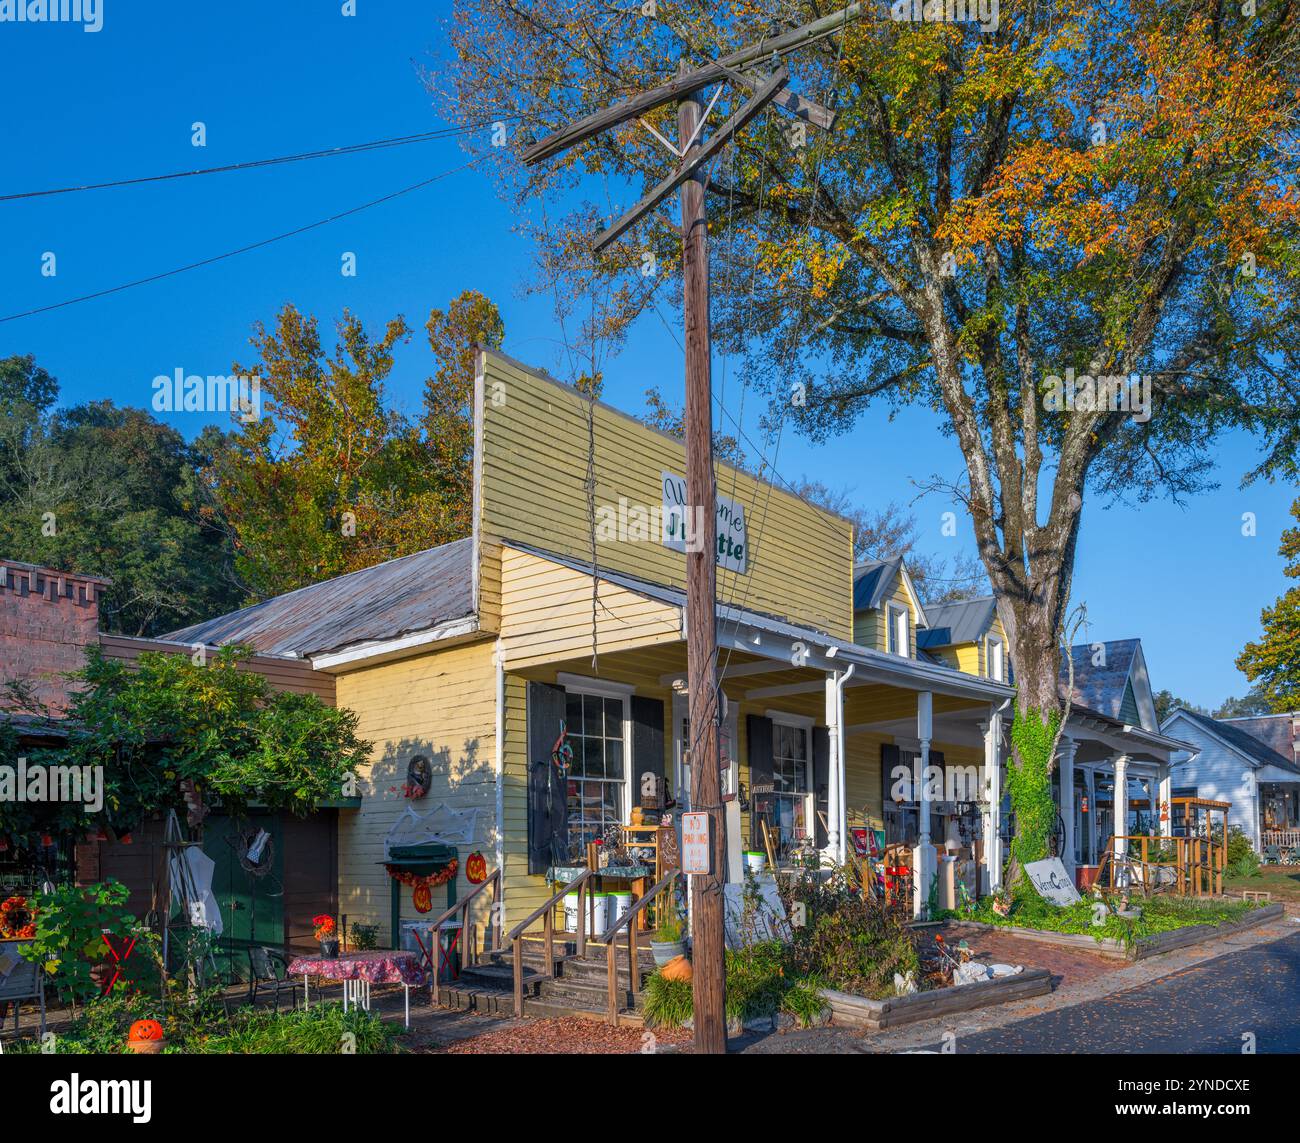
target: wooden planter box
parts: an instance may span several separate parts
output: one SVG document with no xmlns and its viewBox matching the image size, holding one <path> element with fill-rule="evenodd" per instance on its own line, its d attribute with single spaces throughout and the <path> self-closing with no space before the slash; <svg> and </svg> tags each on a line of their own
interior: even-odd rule
<svg viewBox="0 0 1300 1143">
<path fill-rule="evenodd" d="M 874 1000 L 834 990 L 824 989 L 819 992 L 832 1011 L 831 1024 L 871 1030 L 882 1029 L 1049 993 L 1051 989 L 1051 975 L 1048 970 L 1027 968 L 1017 975 L 881 1000 Z"/>
<path fill-rule="evenodd" d="M 1088 952 L 1114 959 L 1135 961 L 1199 943 L 1203 941 L 1244 931 L 1282 916 L 1285 910 L 1281 904 L 1275 903 L 1254 909 L 1240 920 L 1221 924 L 1204 924 L 1187 926 L 1141 939 L 1131 949 L 1112 937 L 1099 939 L 1087 934 L 1071 934 L 1032 929 L 1016 926 L 997 926 L 971 921 L 954 921 L 954 925 L 967 926 L 977 931 L 1006 933 L 1022 939 Z"/>
</svg>

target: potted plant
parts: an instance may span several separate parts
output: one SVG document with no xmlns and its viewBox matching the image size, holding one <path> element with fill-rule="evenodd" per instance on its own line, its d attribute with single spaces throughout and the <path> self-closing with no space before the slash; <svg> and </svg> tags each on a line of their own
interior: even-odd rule
<svg viewBox="0 0 1300 1143">
<path fill-rule="evenodd" d="M 682 920 L 677 911 L 676 903 L 670 895 L 668 903 L 661 912 L 658 926 L 650 941 L 652 952 L 656 965 L 661 967 L 685 953 L 684 928 Z"/>
<path fill-rule="evenodd" d="M 336 922 L 331 915 L 320 914 L 313 918 L 313 933 L 319 943 L 322 959 L 332 959 L 338 957 L 339 947 Z"/>
</svg>

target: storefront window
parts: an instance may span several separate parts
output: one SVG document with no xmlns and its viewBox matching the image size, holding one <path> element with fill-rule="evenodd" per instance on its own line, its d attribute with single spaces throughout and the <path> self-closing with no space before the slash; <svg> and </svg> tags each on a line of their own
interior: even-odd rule
<svg viewBox="0 0 1300 1143">
<path fill-rule="evenodd" d="M 571 692 L 567 695 L 566 722 L 574 754 L 568 781 L 569 838 L 572 853 L 582 852 L 588 843 L 602 838 L 607 826 L 623 823 L 626 779 L 624 722 L 626 702 L 621 698 Z"/>
</svg>

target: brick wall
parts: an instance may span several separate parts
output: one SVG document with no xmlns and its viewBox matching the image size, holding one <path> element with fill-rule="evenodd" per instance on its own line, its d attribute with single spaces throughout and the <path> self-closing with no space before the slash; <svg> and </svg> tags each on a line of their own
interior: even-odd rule
<svg viewBox="0 0 1300 1143">
<path fill-rule="evenodd" d="M 68 706 L 68 686 L 62 675 L 83 665 L 85 647 L 98 641 L 98 599 L 110 581 L 22 564 L 0 564 L 0 683 L 22 680 L 54 716 L 65 713 Z M 0 704 L 8 705 L 7 696 L 0 695 Z"/>
</svg>

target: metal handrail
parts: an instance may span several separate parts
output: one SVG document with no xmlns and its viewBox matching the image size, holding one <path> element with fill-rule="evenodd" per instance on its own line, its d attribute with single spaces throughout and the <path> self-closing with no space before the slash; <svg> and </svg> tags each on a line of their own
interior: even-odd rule
<svg viewBox="0 0 1300 1143">
<path fill-rule="evenodd" d="M 611 1025 L 617 1025 L 618 1011 L 617 988 L 617 932 L 626 925 L 628 933 L 627 939 L 630 990 L 634 999 L 640 991 L 635 918 L 666 888 L 673 884 L 680 874 L 680 870 L 673 870 L 653 886 L 601 935 L 600 942 L 606 944 L 607 968 L 607 1015 Z"/>
<path fill-rule="evenodd" d="M 461 938 L 462 958 L 472 965 L 477 962 L 477 955 L 471 946 L 474 942 L 469 922 L 469 909 L 477 896 L 491 885 L 494 889 L 492 908 L 490 912 L 489 929 L 493 936 L 493 951 L 501 949 L 501 871 L 498 867 L 466 896 L 429 923 L 432 932 L 430 953 L 432 982 L 431 987 L 431 1003 L 436 1008 L 439 1003 L 439 965 L 437 964 L 441 925 L 456 913 L 461 913 Z"/>
<path fill-rule="evenodd" d="M 546 902 L 511 930 L 506 939 L 512 943 L 512 964 L 515 1016 L 521 1019 L 523 1015 L 523 952 L 521 940 L 523 933 L 540 918 L 544 917 L 545 962 L 548 972 L 553 972 L 554 907 L 566 896 L 578 890 L 578 914 L 577 944 L 579 956 L 584 953 L 588 920 L 585 907 L 586 883 L 595 875 L 595 871 L 587 868 L 573 881 L 567 883 Z"/>
</svg>

